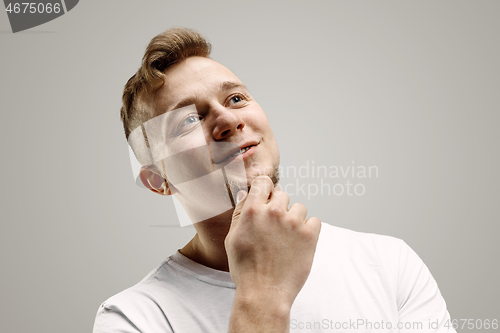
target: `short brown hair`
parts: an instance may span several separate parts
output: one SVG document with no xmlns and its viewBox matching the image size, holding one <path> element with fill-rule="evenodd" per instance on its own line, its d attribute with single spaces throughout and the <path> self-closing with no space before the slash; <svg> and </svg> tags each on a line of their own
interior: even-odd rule
<svg viewBox="0 0 500 333">
<path fill-rule="evenodd" d="M 126 138 L 128 139 L 130 134 L 134 129 L 155 116 L 152 109 L 145 107 L 141 100 L 152 95 L 164 84 L 165 70 L 170 66 L 186 58 L 196 56 L 205 57 L 209 57 L 211 49 L 210 43 L 197 32 L 193 30 L 185 28 L 171 28 L 159 34 L 152 39 L 146 49 L 141 66 L 138 70 L 128 81 L 125 86 L 122 98 L 123 104 L 121 111 L 121 119 L 123 123 Z"/>
</svg>

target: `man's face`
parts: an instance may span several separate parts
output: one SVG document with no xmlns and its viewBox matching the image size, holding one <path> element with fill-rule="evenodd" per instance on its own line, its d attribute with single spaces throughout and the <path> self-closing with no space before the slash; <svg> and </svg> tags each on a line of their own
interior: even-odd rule
<svg viewBox="0 0 500 333">
<path fill-rule="evenodd" d="M 210 59 L 201 57 L 190 57 L 172 66 L 167 69 L 165 83 L 158 93 L 155 104 L 158 112 L 172 115 L 169 119 L 165 148 L 171 157 L 192 150 L 197 147 L 208 146 L 213 165 L 207 164 L 205 159 L 198 154 L 193 154 L 195 161 L 191 157 L 189 165 L 202 170 L 195 172 L 202 174 L 227 165 L 229 159 L 245 166 L 246 175 L 236 171 L 230 176 L 232 185 L 245 189 L 254 178 L 260 175 L 267 175 L 277 180 L 277 168 L 279 164 L 279 152 L 277 144 L 263 109 L 251 96 L 239 78 L 224 66 Z M 232 154 L 241 147 L 244 152 L 236 156 Z M 168 166 L 165 174 L 169 175 Z"/>
</svg>

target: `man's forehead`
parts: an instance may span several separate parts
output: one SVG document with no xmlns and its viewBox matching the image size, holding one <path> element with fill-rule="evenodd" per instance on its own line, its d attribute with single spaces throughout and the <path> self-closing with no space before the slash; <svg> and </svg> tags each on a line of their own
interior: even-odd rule
<svg viewBox="0 0 500 333">
<path fill-rule="evenodd" d="M 168 68 L 165 73 L 165 83 L 161 90 L 167 91 L 182 88 L 184 89 L 200 83 L 204 85 L 211 84 L 217 84 L 217 81 L 223 81 L 230 80 L 240 82 L 239 78 L 226 67 L 212 59 L 200 57 L 190 57 Z"/>
<path fill-rule="evenodd" d="M 239 78 L 226 67 L 211 59 L 198 57 L 193 57 L 184 60 L 168 69 L 166 72 L 165 82 L 158 92 L 157 104 L 164 110 L 170 109 L 184 99 L 193 101 L 207 93 L 216 92 L 231 89 L 235 87 L 245 87 Z"/>
</svg>

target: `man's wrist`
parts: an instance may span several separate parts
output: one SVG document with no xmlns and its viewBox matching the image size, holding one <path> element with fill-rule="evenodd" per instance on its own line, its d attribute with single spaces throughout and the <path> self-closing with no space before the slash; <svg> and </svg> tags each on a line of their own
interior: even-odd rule
<svg viewBox="0 0 500 333">
<path fill-rule="evenodd" d="M 289 322 L 290 312 L 292 304 L 283 298 L 280 292 L 268 289 L 250 290 L 239 290 L 237 289 L 232 309 L 237 308 L 246 312 L 265 317 L 271 317 L 275 320 Z"/>
<path fill-rule="evenodd" d="M 229 328 L 229 333 L 280 332 L 286 333 L 289 332 L 290 312 L 291 307 L 285 302 L 279 302 L 272 299 L 271 295 L 266 295 L 258 293 L 239 293 L 237 291 L 234 300 Z"/>
</svg>

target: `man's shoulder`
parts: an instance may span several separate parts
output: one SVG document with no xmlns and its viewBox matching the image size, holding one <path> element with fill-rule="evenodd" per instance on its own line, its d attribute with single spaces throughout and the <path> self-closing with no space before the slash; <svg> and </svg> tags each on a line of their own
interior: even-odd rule
<svg viewBox="0 0 500 333">
<path fill-rule="evenodd" d="M 359 245 L 361 244 L 379 246 L 394 246 L 399 247 L 404 241 L 396 237 L 374 233 L 364 232 L 357 231 L 341 227 L 335 226 L 326 222 L 322 222 L 322 227 L 320 237 L 327 238 L 331 240 L 335 240 L 343 244 L 352 244 L 354 243 Z"/>
<path fill-rule="evenodd" d="M 335 255 L 338 259 L 343 258 L 350 261 L 357 259 L 374 264 L 381 264 L 388 263 L 393 264 L 398 260 L 400 251 L 405 245 L 404 241 L 398 238 L 391 236 L 365 232 L 356 231 L 341 227 L 331 225 L 327 223 L 323 222 L 318 245 L 318 250 L 324 253 Z"/>
<path fill-rule="evenodd" d="M 163 283 L 159 283 L 167 278 L 168 272 L 167 264 L 172 258 L 168 258 L 154 268 L 143 278 L 135 284 L 109 297 L 102 303 L 100 308 L 116 311 L 121 311 L 135 309 L 147 306 L 154 306 L 157 302 L 154 295 L 157 294 L 159 288 L 163 289 L 167 286 Z M 162 290 L 162 293 L 168 293 L 168 290 Z"/>
<path fill-rule="evenodd" d="M 164 288 L 163 284 L 158 283 L 160 276 L 164 275 L 164 269 L 169 259 L 167 259 L 152 270 L 142 279 L 138 283 L 111 296 L 101 303 L 98 309 L 94 326 L 94 332 L 104 332 L 109 327 L 115 328 L 124 326 L 128 329 L 132 328 L 137 329 L 146 327 L 151 328 L 152 323 L 160 323 L 165 321 L 160 319 L 165 318 L 164 310 L 156 296 L 160 288 Z M 161 290 L 161 293 L 168 293 L 168 290 Z M 143 316 L 137 314 L 145 314 Z"/>
</svg>

